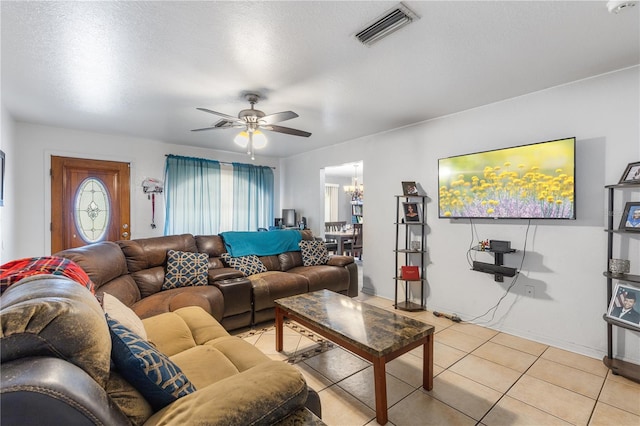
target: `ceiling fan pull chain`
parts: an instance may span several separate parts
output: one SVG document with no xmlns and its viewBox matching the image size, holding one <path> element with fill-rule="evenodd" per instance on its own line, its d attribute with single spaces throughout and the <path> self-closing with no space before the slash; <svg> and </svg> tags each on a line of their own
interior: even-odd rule
<svg viewBox="0 0 640 426">
<path fill-rule="evenodd" d="M 249 150 L 248 154 L 251 156 L 251 160 L 255 160 L 255 159 L 253 151 L 253 132 L 249 132 L 249 142 L 248 144 Z"/>
</svg>

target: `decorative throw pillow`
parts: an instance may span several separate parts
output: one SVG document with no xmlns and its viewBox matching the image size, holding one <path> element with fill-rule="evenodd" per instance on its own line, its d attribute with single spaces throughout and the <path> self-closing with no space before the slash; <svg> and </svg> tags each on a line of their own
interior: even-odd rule
<svg viewBox="0 0 640 426">
<path fill-rule="evenodd" d="M 247 276 L 248 276 L 267 271 L 267 269 L 263 263 L 259 259 L 256 255 L 252 255 L 237 257 L 233 257 L 228 253 L 223 253 L 220 257 L 230 266 L 242 272 Z"/>
<path fill-rule="evenodd" d="M 140 392 L 156 411 L 171 403 L 181 397 L 193 393 L 196 389 L 179 367 L 172 362 L 167 356 L 157 350 L 149 343 L 116 320 L 106 314 L 112 341 L 112 359 L 119 373 Z"/>
<path fill-rule="evenodd" d="M 329 258 L 328 252 L 326 247 L 324 241 L 314 240 L 301 240 L 299 243 L 300 248 L 304 266 L 324 265 L 328 262 Z"/>
<path fill-rule="evenodd" d="M 202 253 L 187 252 L 172 250 L 168 250 L 167 254 L 168 258 L 166 271 L 162 289 L 165 290 L 187 286 L 204 286 L 208 284 L 208 254 Z"/>
<path fill-rule="evenodd" d="M 147 334 L 142 321 L 132 309 L 127 306 L 114 296 L 111 295 L 105 292 L 102 298 L 102 305 L 104 312 L 112 318 L 116 320 L 136 334 L 143 338 L 144 340 L 148 340 Z"/>
</svg>

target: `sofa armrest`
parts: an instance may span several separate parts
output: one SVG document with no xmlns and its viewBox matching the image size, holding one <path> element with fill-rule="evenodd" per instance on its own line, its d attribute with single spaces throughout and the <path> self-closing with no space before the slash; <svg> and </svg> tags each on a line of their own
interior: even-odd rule
<svg viewBox="0 0 640 426">
<path fill-rule="evenodd" d="M 350 256 L 338 255 L 331 255 L 328 260 L 327 265 L 334 266 L 346 266 L 346 265 L 354 263 L 354 257 Z"/>
<path fill-rule="evenodd" d="M 210 424 L 239 425 L 273 424 L 299 409 L 304 407 L 308 392 L 306 383 L 300 372 L 294 367 L 280 361 L 266 361 L 240 373 L 221 380 L 179 399 L 156 413 L 146 421 L 145 426 L 160 424 Z"/>
<path fill-rule="evenodd" d="M 227 267 L 222 268 L 210 268 L 208 271 L 208 276 L 209 284 L 213 284 L 217 281 L 235 278 L 241 278 L 246 276 L 241 272 L 233 268 Z"/>
<path fill-rule="evenodd" d="M 241 277 L 214 281 L 212 284 L 219 288 L 223 295 L 224 299 L 224 317 L 243 313 L 251 311 L 252 286 L 250 280 L 244 276 Z"/>
<path fill-rule="evenodd" d="M 72 425 L 131 425 L 130 421 L 111 400 L 104 389 L 82 369 L 62 359 L 49 357 L 30 357 L 3 363 L 0 372 L 0 423 L 10 425 L 43 424 L 43 419 L 47 418 L 57 424 Z"/>
</svg>

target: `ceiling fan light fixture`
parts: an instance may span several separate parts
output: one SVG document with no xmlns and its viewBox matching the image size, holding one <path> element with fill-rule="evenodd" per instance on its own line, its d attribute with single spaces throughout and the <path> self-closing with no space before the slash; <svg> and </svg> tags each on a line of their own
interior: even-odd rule
<svg viewBox="0 0 640 426">
<path fill-rule="evenodd" d="M 266 147 L 268 141 L 265 134 L 258 130 L 253 131 L 253 149 L 261 149 Z M 238 145 L 243 148 L 247 147 L 249 140 L 249 133 L 246 131 L 242 131 L 234 138 L 234 142 Z"/>
<path fill-rule="evenodd" d="M 607 6 L 609 13 L 616 14 L 617 14 L 624 9 L 636 6 L 637 2 L 638 1 L 615 0 L 611 0 L 607 2 Z"/>
<path fill-rule="evenodd" d="M 253 134 L 253 147 L 256 149 L 261 149 L 265 147 L 266 147 L 267 143 L 268 142 L 265 134 L 258 130 L 255 130 Z"/>
<path fill-rule="evenodd" d="M 236 135 L 234 139 L 234 143 L 243 148 L 247 146 L 249 138 L 248 132 L 244 131 L 242 131 Z"/>
</svg>

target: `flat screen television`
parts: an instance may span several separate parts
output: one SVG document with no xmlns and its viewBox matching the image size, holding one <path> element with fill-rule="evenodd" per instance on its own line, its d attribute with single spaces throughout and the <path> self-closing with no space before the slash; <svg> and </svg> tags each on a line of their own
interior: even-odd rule
<svg viewBox="0 0 640 426">
<path fill-rule="evenodd" d="M 545 219 L 576 219 L 575 188 L 575 137 L 444 158 L 438 160 L 439 218 Z"/>
<path fill-rule="evenodd" d="M 297 227 L 296 218 L 296 214 L 295 209 L 282 209 L 282 225 L 285 227 Z"/>
</svg>

